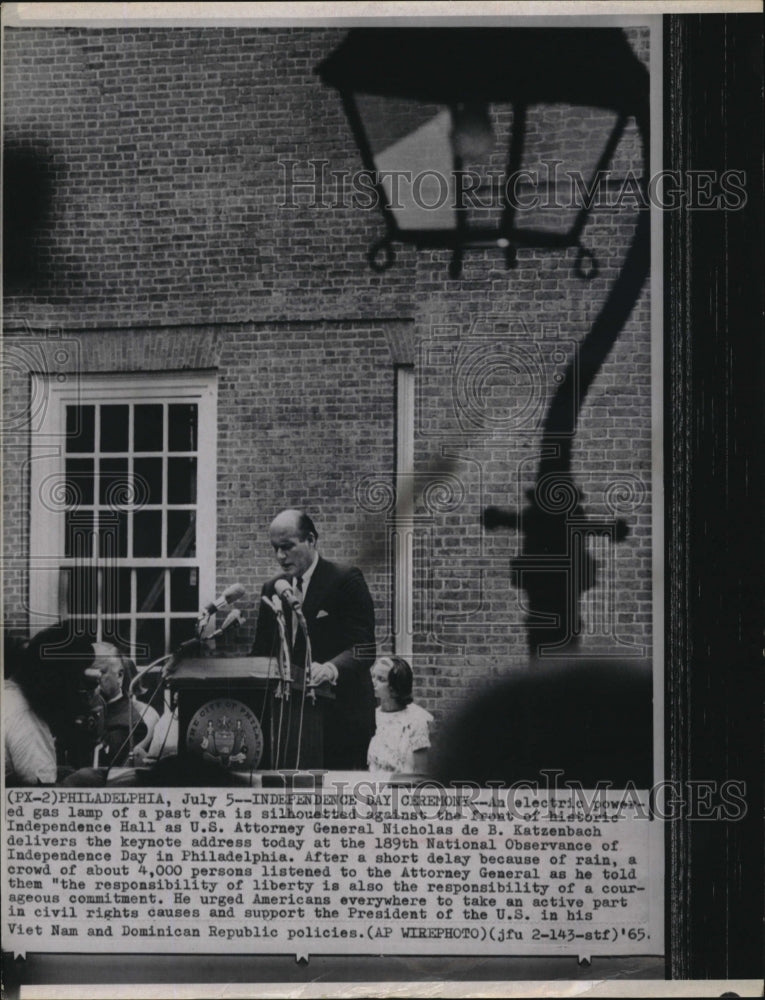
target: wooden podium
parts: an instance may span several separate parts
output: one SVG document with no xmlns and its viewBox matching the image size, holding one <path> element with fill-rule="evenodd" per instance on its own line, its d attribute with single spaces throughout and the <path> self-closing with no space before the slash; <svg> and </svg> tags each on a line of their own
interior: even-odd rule
<svg viewBox="0 0 765 1000">
<path fill-rule="evenodd" d="M 201 757 L 233 771 L 276 770 L 282 769 L 311 770 L 323 768 L 323 705 L 326 699 L 319 693 L 314 701 L 308 692 L 303 699 L 303 684 L 292 683 L 286 692 L 286 685 L 280 683 L 275 661 L 262 657 L 221 658 L 206 657 L 183 659 L 166 682 L 177 699 L 179 734 L 178 756 Z"/>
</svg>

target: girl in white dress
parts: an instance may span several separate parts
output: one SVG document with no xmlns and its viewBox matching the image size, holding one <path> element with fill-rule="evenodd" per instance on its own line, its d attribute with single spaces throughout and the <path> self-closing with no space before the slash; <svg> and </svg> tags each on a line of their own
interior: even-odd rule
<svg viewBox="0 0 765 1000">
<path fill-rule="evenodd" d="M 376 731 L 368 748 L 368 764 L 371 774 L 389 774 L 393 772 L 413 773 L 424 771 L 430 742 L 428 726 L 434 719 L 426 710 L 412 702 L 413 673 L 407 660 L 397 656 L 384 656 L 377 659 L 370 670 L 375 695 L 379 702 L 376 712 Z"/>
</svg>

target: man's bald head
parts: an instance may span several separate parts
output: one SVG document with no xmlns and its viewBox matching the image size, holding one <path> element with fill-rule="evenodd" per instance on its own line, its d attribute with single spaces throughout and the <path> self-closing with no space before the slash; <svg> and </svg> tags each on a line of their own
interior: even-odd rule
<svg viewBox="0 0 765 1000">
<path fill-rule="evenodd" d="M 301 539 L 305 540 L 309 533 L 313 535 L 315 540 L 318 540 L 318 532 L 311 518 L 303 511 L 299 509 L 285 509 L 278 514 L 274 519 L 271 525 L 271 531 L 275 528 L 279 530 L 289 530 L 300 535 Z"/>
</svg>

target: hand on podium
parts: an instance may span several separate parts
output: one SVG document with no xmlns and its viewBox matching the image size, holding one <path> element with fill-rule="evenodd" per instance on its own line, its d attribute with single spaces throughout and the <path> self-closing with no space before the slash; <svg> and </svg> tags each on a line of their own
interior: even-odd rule
<svg viewBox="0 0 765 1000">
<path fill-rule="evenodd" d="M 326 682 L 332 684 L 336 684 L 339 676 L 338 670 L 334 663 L 330 662 L 324 663 L 312 662 L 311 669 L 311 679 L 310 684 L 314 687 Z"/>
</svg>

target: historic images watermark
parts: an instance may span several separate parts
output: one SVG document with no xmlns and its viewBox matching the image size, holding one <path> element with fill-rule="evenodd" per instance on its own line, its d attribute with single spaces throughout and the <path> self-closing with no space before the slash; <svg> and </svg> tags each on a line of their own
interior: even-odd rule
<svg viewBox="0 0 765 1000">
<path fill-rule="evenodd" d="M 69 386 L 75 394 L 79 386 L 78 375 L 82 365 L 83 347 L 80 338 L 67 333 L 59 326 L 40 331 L 25 321 L 21 329 L 5 331 L 2 341 L 0 356 L 3 378 L 8 390 L 17 379 L 26 384 L 26 394 L 6 392 L 0 422 L 3 449 L 28 448 L 27 432 L 39 432 L 50 404 L 50 385 Z M 68 432 L 62 428 L 59 434 L 50 437 L 64 438 Z"/>
<path fill-rule="evenodd" d="M 458 172 L 392 170 L 376 171 L 331 168 L 327 159 L 279 160 L 280 178 L 276 203 L 278 207 L 381 209 L 384 203 L 393 211 L 412 204 L 423 211 L 464 210 L 492 212 L 508 207 L 518 212 L 527 211 L 605 208 L 612 209 L 639 209 L 653 207 L 663 210 L 736 211 L 744 209 L 747 203 L 746 173 L 742 170 L 662 170 L 651 175 L 646 184 L 638 172 L 602 170 L 587 178 L 581 170 L 565 168 L 561 159 L 542 159 L 539 169 L 518 170 L 509 174 L 500 170 L 466 170 Z"/>
<path fill-rule="evenodd" d="M 645 791 L 631 782 L 617 788 L 609 781 L 599 781 L 591 788 L 565 778 L 565 769 L 542 768 L 538 780 L 478 783 L 466 781 L 444 783 L 428 777 L 409 785 L 388 784 L 369 777 L 352 781 L 330 775 L 326 770 L 281 770 L 275 787 L 247 789 L 245 799 L 241 790 L 184 791 L 182 812 L 194 833 L 201 829 L 193 809 L 202 806 L 234 810 L 234 818 L 242 823 L 244 832 L 263 835 L 272 832 L 271 824 L 290 819 L 432 822 L 437 820 L 520 821 L 533 826 L 510 831 L 515 836 L 549 836 L 551 831 L 533 825 L 555 823 L 614 822 L 617 818 L 655 821 L 738 822 L 748 816 L 748 790 L 745 780 L 660 780 Z M 163 801 L 159 791 L 110 790 L 49 789 L 43 792 L 18 788 L 7 791 L 13 817 L 13 807 L 27 804 L 32 808 L 31 823 L 17 829 L 38 834 L 67 831 L 61 823 L 80 806 L 105 802 L 114 807 L 111 818 L 129 823 L 130 812 L 123 803 Z M 260 816 L 240 806 L 244 803 L 268 807 Z M 339 834 L 344 831 L 318 826 L 314 833 Z M 398 828 L 395 833 L 424 834 L 429 830 Z M 588 835 L 580 829 L 576 836 Z"/>
<path fill-rule="evenodd" d="M 745 780 L 660 780 L 645 791 L 629 781 L 617 788 L 608 780 L 598 781 L 594 787 L 585 787 L 579 781 L 566 779 L 564 768 L 542 768 L 538 780 L 478 783 L 470 781 L 444 782 L 428 777 L 409 785 L 380 783 L 372 777 L 353 781 L 332 777 L 326 770 L 280 771 L 281 786 L 250 792 L 256 802 L 271 808 L 261 816 L 262 823 L 250 823 L 248 833 L 268 833 L 269 821 L 292 819 L 334 819 L 385 822 L 403 820 L 426 822 L 442 820 L 519 821 L 533 825 L 511 831 L 516 836 L 548 836 L 552 831 L 538 824 L 601 822 L 614 822 L 617 818 L 657 821 L 739 822 L 748 815 L 748 792 Z M 238 792 L 218 792 L 218 801 L 233 809 L 241 800 Z M 206 804 L 210 796 L 204 792 L 187 792 L 188 806 Z M 61 801 L 86 801 L 86 794 L 64 791 Z M 433 830 L 397 828 L 396 833 L 424 834 Z M 14 801 L 33 801 L 28 793 L 16 791 Z M 315 833 L 340 834 L 342 829 L 316 828 Z M 325 777 L 333 778 L 328 788 Z M 576 835 L 588 835 L 580 829 Z"/>
</svg>

